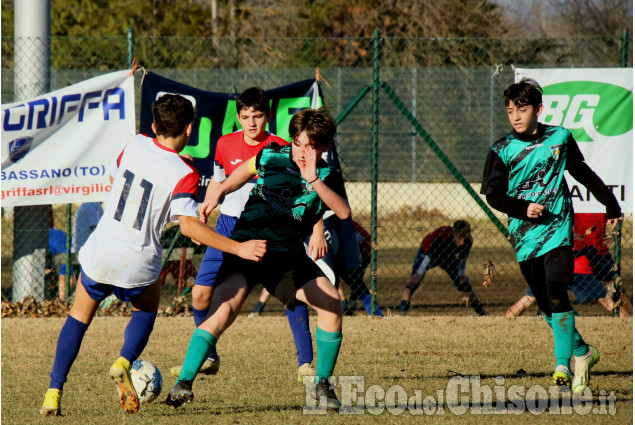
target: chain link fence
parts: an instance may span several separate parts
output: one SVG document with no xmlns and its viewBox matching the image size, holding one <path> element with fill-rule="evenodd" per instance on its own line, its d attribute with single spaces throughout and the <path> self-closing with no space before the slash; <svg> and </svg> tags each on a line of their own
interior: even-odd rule
<svg viewBox="0 0 635 425">
<path fill-rule="evenodd" d="M 409 314 L 475 315 L 480 311 L 474 300 L 489 314 L 502 314 L 525 294 L 527 287 L 505 234 L 505 216 L 482 209 L 484 202 L 478 195 L 484 160 L 491 143 L 510 130 L 502 101 L 502 91 L 514 80 L 512 66 L 535 68 L 572 67 L 632 67 L 631 36 L 559 39 L 381 39 L 379 57 L 372 38 L 276 39 L 227 39 L 168 37 L 135 37 L 131 31 L 123 37 L 51 37 L 50 90 L 54 90 L 111 71 L 128 68 L 134 56 L 143 67 L 158 74 L 210 92 L 239 92 L 255 84 L 268 89 L 314 77 L 319 66 L 326 106 L 340 122 L 336 141 L 354 219 L 369 235 L 359 231 L 365 267 L 343 278 L 347 312 L 361 314 L 368 287 L 385 313 L 399 311 L 404 299 L 409 299 Z M 56 205 L 33 208 L 2 208 L 2 301 L 19 300 L 23 296 L 12 292 L 13 274 L 24 250 L 13 241 L 38 238 L 38 251 L 32 285 L 45 281 L 42 298 L 71 296 L 77 268 L 73 245 L 78 205 Z M 617 244 L 596 247 L 600 254 L 586 253 L 586 270 L 610 287 L 615 280 L 611 272 L 600 273 L 601 267 L 618 268 L 607 261 L 608 256 L 619 255 L 619 275 L 628 295 L 632 294 L 633 219 L 627 214 Z M 175 231 L 165 237 L 165 247 L 175 247 L 165 267 L 164 303 L 191 284 L 203 254 L 184 240 L 172 244 Z M 21 40 L 2 38 L 2 104 L 13 102 L 19 85 L 14 74 L 14 51 Z M 431 242 L 427 235 L 439 233 L 447 251 L 422 269 L 420 248 Z M 471 228 L 469 256 L 453 242 L 452 225 L 459 219 L 469 222 Z M 585 302 L 574 305 L 581 314 L 612 314 L 611 305 Z M 417 288 L 411 275 L 423 270 L 425 276 Z M 370 252 L 373 231 L 376 235 L 375 263 Z M 55 230 L 28 233 L 30 228 L 48 228 Z M 245 309 L 249 309 L 258 294 L 251 294 Z M 275 301 L 266 309 L 283 311 Z M 378 146 L 376 158 L 372 156 L 374 136 Z M 137 123 L 141 95 L 137 88 Z M 455 274 L 464 266 L 466 279 Z M 137 73 L 135 84 L 139 89 L 142 75 Z M 373 108 L 378 110 L 378 122 L 373 122 Z M 66 263 L 74 264 L 67 274 Z"/>
</svg>

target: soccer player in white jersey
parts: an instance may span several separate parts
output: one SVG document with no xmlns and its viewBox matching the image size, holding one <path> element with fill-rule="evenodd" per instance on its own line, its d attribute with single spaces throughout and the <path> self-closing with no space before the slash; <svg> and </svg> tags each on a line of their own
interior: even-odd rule
<svg viewBox="0 0 635 425">
<path fill-rule="evenodd" d="M 198 219 L 197 207 L 198 173 L 179 153 L 187 145 L 195 115 L 192 103 L 180 95 L 166 94 L 155 101 L 153 106 L 154 122 L 152 126 L 156 139 L 143 135 L 138 135 L 131 139 L 110 169 L 112 188 L 99 224 L 79 253 L 81 271 L 73 305 L 59 335 L 49 388 L 46 393 L 40 413 L 44 415 L 61 415 L 61 400 L 63 387 L 70 369 L 79 351 L 83 337 L 101 301 L 113 292 L 122 301 L 130 302 L 133 310 L 131 320 L 126 328 L 120 356 L 110 368 L 110 376 L 116 384 L 121 405 L 127 413 L 136 413 L 139 409 L 139 400 L 130 379 L 130 366 L 146 346 L 156 318 L 160 295 L 159 277 L 161 269 L 162 250 L 160 236 L 166 224 L 171 221 L 178 221 L 185 236 L 249 260 L 260 261 L 266 250 L 266 242 L 261 240 L 239 243 L 216 233 Z"/>
</svg>

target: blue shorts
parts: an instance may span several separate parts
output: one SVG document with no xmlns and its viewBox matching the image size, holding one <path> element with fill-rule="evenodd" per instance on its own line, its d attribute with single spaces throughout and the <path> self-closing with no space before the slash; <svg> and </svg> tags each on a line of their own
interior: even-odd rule
<svg viewBox="0 0 635 425">
<path fill-rule="evenodd" d="M 81 271 L 81 283 L 91 298 L 96 301 L 99 302 L 103 301 L 107 296 L 114 293 L 115 296 L 122 301 L 127 302 L 132 301 L 141 295 L 148 286 L 144 286 L 133 288 L 123 288 L 107 284 L 98 283 L 86 275 L 82 268 Z"/>
<path fill-rule="evenodd" d="M 208 247 L 201 262 L 197 276 L 194 284 L 203 286 L 212 287 L 216 286 L 216 277 L 222 263 L 223 256 L 223 252 L 213 247 Z M 222 214 L 217 218 L 216 228 L 216 232 L 223 236 L 230 237 L 238 218 Z"/>
<path fill-rule="evenodd" d="M 577 303 L 591 302 L 607 296 L 607 291 L 600 281 L 592 274 L 574 274 L 573 283 L 567 288 L 574 293 Z M 531 290 L 527 290 L 526 295 L 530 296 L 534 296 Z"/>
</svg>

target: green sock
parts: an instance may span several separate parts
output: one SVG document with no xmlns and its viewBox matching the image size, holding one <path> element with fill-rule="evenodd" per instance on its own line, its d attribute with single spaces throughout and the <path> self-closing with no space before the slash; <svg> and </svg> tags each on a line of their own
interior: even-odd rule
<svg viewBox="0 0 635 425">
<path fill-rule="evenodd" d="M 575 318 L 572 310 L 568 312 L 558 313 L 552 313 L 552 327 L 554 338 L 554 352 L 556 359 L 556 367 L 562 365 L 570 368 L 570 359 L 573 352 L 573 344 L 575 329 Z"/>
<path fill-rule="evenodd" d="M 316 382 L 319 382 L 322 377 L 328 379 L 333 373 L 339 352 L 342 340 L 342 334 L 341 330 L 336 332 L 329 332 L 321 330 L 319 327 L 316 327 L 315 337 L 317 352 L 316 377 Z"/>
<path fill-rule="evenodd" d="M 185 380 L 192 381 L 194 380 L 201 366 L 205 361 L 210 350 L 215 347 L 217 340 L 210 332 L 197 328 L 194 332 L 190 340 L 185 359 L 177 382 Z"/>
<path fill-rule="evenodd" d="M 584 340 L 581 335 L 576 328 L 574 328 L 573 339 L 573 344 L 572 346 L 573 350 L 573 354 L 578 357 L 583 356 L 589 352 L 588 344 Z M 550 327 L 553 329 L 551 321 L 553 320 L 549 317 L 543 314 L 543 316 Z M 574 316 L 578 315 L 574 309 L 573 311 Z"/>
</svg>

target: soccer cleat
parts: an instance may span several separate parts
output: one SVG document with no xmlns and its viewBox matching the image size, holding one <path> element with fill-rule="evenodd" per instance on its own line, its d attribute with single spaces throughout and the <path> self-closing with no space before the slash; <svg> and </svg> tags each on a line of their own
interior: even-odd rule
<svg viewBox="0 0 635 425">
<path fill-rule="evenodd" d="M 189 403 L 194 399 L 194 395 L 192 391 L 192 381 L 182 380 L 184 381 L 177 381 L 174 387 L 169 392 L 165 403 L 173 408 L 177 408 L 185 404 Z"/>
<path fill-rule="evenodd" d="M 593 366 L 599 361 L 600 355 L 598 350 L 589 344 L 589 351 L 586 355 L 579 357 L 575 356 L 575 366 L 574 368 L 575 372 L 572 387 L 573 393 L 580 393 L 588 386 L 590 379 L 590 375 L 589 373 Z"/>
<path fill-rule="evenodd" d="M 215 357 L 208 357 L 205 361 L 201 367 L 198 372 L 207 375 L 215 375 L 218 373 L 220 366 L 220 357 L 217 353 Z M 182 364 L 171 368 L 169 372 L 172 375 L 178 378 L 182 368 Z"/>
<path fill-rule="evenodd" d="M 312 395 L 318 404 L 318 406 L 322 408 L 326 407 L 326 411 L 339 411 L 340 403 L 334 391 L 330 386 L 329 382 L 326 378 L 322 378 L 313 388 Z"/>
<path fill-rule="evenodd" d="M 316 370 L 312 367 L 310 363 L 303 363 L 298 369 L 298 381 L 299 383 L 303 383 L 303 377 L 306 376 L 311 377 L 315 377 L 316 375 Z"/>
<path fill-rule="evenodd" d="M 61 409 L 61 400 L 63 391 L 59 389 L 49 388 L 46 393 L 44 399 L 40 412 L 41 415 L 48 416 L 62 416 Z"/>
<path fill-rule="evenodd" d="M 139 410 L 139 400 L 131 380 L 130 373 L 130 362 L 123 357 L 119 357 L 113 364 L 110 369 L 110 376 L 117 386 L 118 395 L 120 403 L 125 412 L 131 414 L 137 413 Z"/>
<path fill-rule="evenodd" d="M 256 318 L 261 316 L 262 314 L 263 313 L 259 312 L 254 311 L 254 312 L 249 313 L 247 317 L 250 318 Z"/>
<path fill-rule="evenodd" d="M 557 366 L 553 375 L 553 381 L 556 385 L 561 386 L 571 387 L 571 375 L 570 371 L 568 367 L 563 365 Z"/>
</svg>

